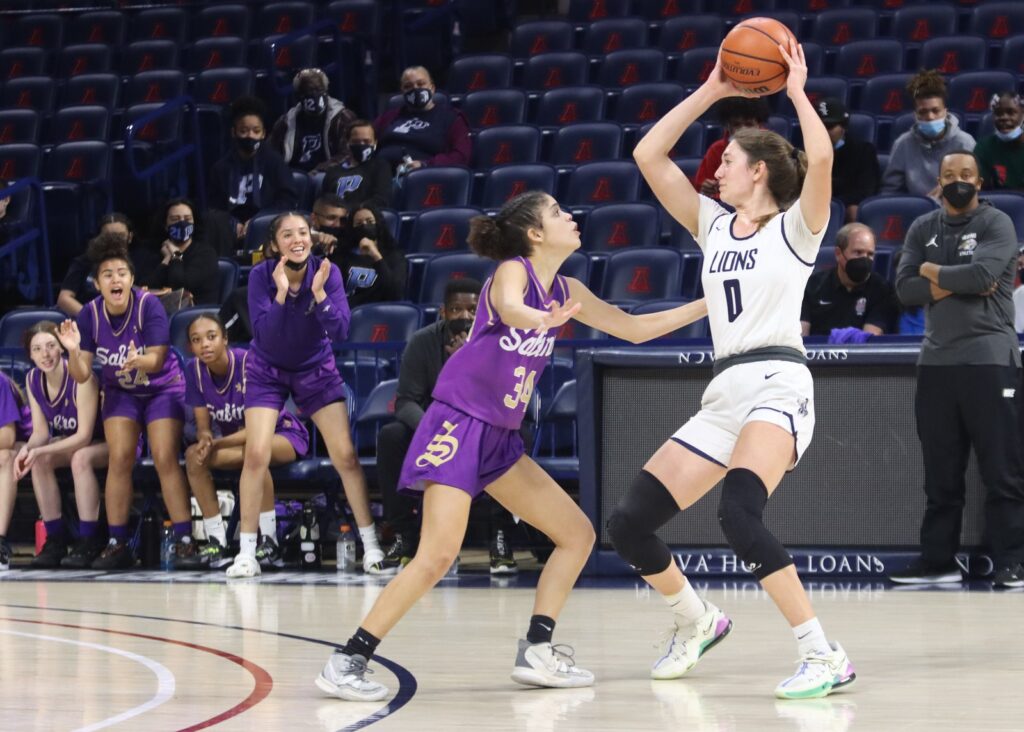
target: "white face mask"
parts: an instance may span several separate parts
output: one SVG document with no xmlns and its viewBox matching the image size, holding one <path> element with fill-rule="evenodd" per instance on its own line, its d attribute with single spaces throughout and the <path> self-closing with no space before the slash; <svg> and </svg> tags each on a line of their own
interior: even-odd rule
<svg viewBox="0 0 1024 732">
<path fill-rule="evenodd" d="M 1024 133 L 1024 127 L 1019 126 L 1007 132 L 1003 132 L 996 130 L 995 133 L 998 139 L 1005 142 L 1013 141 L 1021 137 L 1022 133 Z"/>
</svg>

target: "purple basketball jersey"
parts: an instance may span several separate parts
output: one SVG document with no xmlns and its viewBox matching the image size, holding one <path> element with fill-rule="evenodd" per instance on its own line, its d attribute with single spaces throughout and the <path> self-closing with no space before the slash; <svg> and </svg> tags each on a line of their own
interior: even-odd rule
<svg viewBox="0 0 1024 732">
<path fill-rule="evenodd" d="M 105 389 L 115 389 L 143 396 L 159 394 L 184 382 L 176 356 L 169 352 L 161 369 L 154 374 L 122 369 L 131 341 L 140 353 L 146 353 L 146 347 L 169 346 L 170 340 L 168 320 L 163 306 L 157 297 L 132 287 L 128 310 L 121 316 L 116 317 L 108 315 L 101 296 L 96 298 L 85 305 L 76 319 L 81 336 L 81 350 L 93 353 L 102 370 L 101 382 Z"/>
<path fill-rule="evenodd" d="M 433 398 L 491 425 L 515 430 L 520 427 L 536 383 L 549 361 L 555 345 L 555 335 L 553 331 L 543 335 L 510 327 L 502 323 L 489 298 L 493 278 L 488 278 L 481 291 L 479 308 L 467 343 L 452 355 L 444 366 L 433 391 Z M 569 289 L 565 278 L 558 274 L 549 293 L 545 293 L 528 259 L 514 258 L 527 269 L 528 284 L 524 299 L 525 305 L 545 311 L 555 301 L 560 305 L 569 299 Z"/>
<path fill-rule="evenodd" d="M 32 423 L 30 407 L 26 399 L 19 388 L 7 375 L 0 372 L 0 427 L 13 423 L 15 425 L 16 441 L 26 441 L 32 433 Z"/>
<path fill-rule="evenodd" d="M 29 372 L 26 382 L 29 391 L 44 415 L 48 424 L 50 437 L 66 437 L 74 434 L 78 428 L 78 409 L 77 396 L 78 384 L 70 376 L 65 358 L 64 365 L 64 378 L 61 386 L 52 398 L 47 392 L 45 374 L 35 367 Z M 94 440 L 102 437 L 102 421 L 97 410 L 93 432 Z"/>
</svg>

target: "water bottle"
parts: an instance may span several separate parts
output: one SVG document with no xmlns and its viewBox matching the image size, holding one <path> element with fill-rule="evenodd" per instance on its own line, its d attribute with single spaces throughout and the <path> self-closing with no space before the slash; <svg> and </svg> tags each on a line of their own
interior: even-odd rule
<svg viewBox="0 0 1024 732">
<path fill-rule="evenodd" d="M 348 574 L 352 574 L 356 572 L 356 543 L 351 528 L 347 523 L 340 526 L 340 533 L 336 543 L 337 557 L 337 571 Z"/>
<path fill-rule="evenodd" d="M 155 569 L 160 563 L 161 536 L 156 517 L 150 509 L 143 514 L 141 521 L 140 540 L 140 551 L 142 568 Z"/>
<path fill-rule="evenodd" d="M 314 507 L 312 502 L 306 502 L 303 507 L 302 520 L 300 531 L 300 544 L 301 562 L 303 570 L 311 570 L 320 568 L 321 562 L 320 532 Z"/>
<path fill-rule="evenodd" d="M 175 540 L 172 521 L 164 521 L 160 547 L 160 570 L 167 571 L 173 569 Z"/>
</svg>

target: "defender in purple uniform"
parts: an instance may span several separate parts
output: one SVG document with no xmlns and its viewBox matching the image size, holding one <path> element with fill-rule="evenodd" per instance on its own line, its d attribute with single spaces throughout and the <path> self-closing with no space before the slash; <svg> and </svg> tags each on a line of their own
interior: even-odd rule
<svg viewBox="0 0 1024 732">
<path fill-rule="evenodd" d="M 73 378 L 82 385 L 91 378 L 94 358 L 101 366 L 102 403 L 101 412 L 109 453 L 105 494 L 110 540 L 91 566 L 97 569 L 130 568 L 135 562 L 128 545 L 129 531 L 128 522 L 132 496 L 132 472 L 141 431 L 144 425 L 167 510 L 174 527 L 177 554 L 183 554 L 191 540 L 191 520 L 186 480 L 178 461 L 184 418 L 184 379 L 176 358 L 169 351 L 169 333 L 167 316 L 157 297 L 134 287 L 134 268 L 121 237 L 100 234 L 89 243 L 89 257 L 95 264 L 95 277 L 100 296 L 86 304 L 75 321 L 65 320 L 59 331 L 61 343 L 69 353 L 68 367 Z"/>
<path fill-rule="evenodd" d="M 312 244 L 308 222 L 302 214 L 288 213 L 275 217 L 269 228 L 268 258 L 250 271 L 248 301 L 254 336 L 247 361 L 245 399 L 245 456 L 240 483 L 241 501 L 241 551 L 227 572 L 229 577 L 251 577 L 261 573 L 256 554 L 257 527 L 265 477 L 272 458 L 272 445 L 278 418 L 288 396 L 292 396 L 301 416 L 311 418 L 323 437 L 332 462 L 341 477 L 348 502 L 352 508 L 364 547 L 364 571 L 379 572 L 384 553 L 380 550 L 367 496 L 366 482 L 352 442 L 347 413 L 343 404 L 346 392 L 335 363 L 331 342 L 347 337 L 350 312 L 338 266 L 312 255 Z"/>
<path fill-rule="evenodd" d="M 13 512 L 16 494 L 15 459 L 18 449 L 30 436 L 32 427 L 31 414 L 26 398 L 19 387 L 5 373 L 0 373 L 0 571 L 9 570 L 12 551 L 6 537 Z"/>
<path fill-rule="evenodd" d="M 16 476 L 19 480 L 30 472 L 35 495 L 46 530 L 46 542 L 31 564 L 32 568 L 87 568 L 103 549 L 103 543 L 97 532 L 100 498 L 96 469 L 106 467 L 109 454 L 98 415 L 100 396 L 98 380 L 94 377 L 80 385 L 71 378 L 55 324 L 49 321 L 42 321 L 27 329 L 24 338 L 26 350 L 35 367 L 28 373 L 26 384 L 33 426 L 32 435 L 19 451 L 15 461 Z M 73 479 L 76 505 L 78 510 L 80 539 L 67 557 L 67 539 L 61 505 L 61 497 L 55 474 L 57 467 L 70 467 Z"/>
<path fill-rule="evenodd" d="M 555 275 L 569 255 L 581 245 L 578 230 L 570 215 L 547 193 L 529 192 L 509 200 L 494 219 L 484 216 L 473 219 L 468 242 L 477 253 L 501 262 L 483 289 L 469 341 L 446 362 L 434 390 L 433 400 L 417 429 L 403 466 L 400 484 L 405 490 L 424 491 L 421 537 L 416 557 L 389 583 L 346 646 L 332 655 L 315 683 L 324 691 L 350 701 L 371 701 L 385 698 L 388 689 L 365 678 L 366 665 L 381 639 L 446 572 L 461 547 L 473 498 L 485 491 L 510 511 L 549 536 L 556 546 L 539 578 L 534 609 L 526 639 L 520 640 L 512 679 L 521 684 L 550 687 L 579 687 L 593 684 L 593 674 L 575 666 L 572 656 L 553 647 L 551 641 L 556 620 L 593 546 L 594 530 L 584 513 L 561 488 L 526 455 L 518 430 L 535 385 L 554 348 L 554 330 L 571 318 L 632 342 L 643 342 L 682 327 L 706 315 L 703 300 L 654 314 L 632 316 L 600 300 L 579 281 Z"/>
<path fill-rule="evenodd" d="M 226 531 L 221 517 L 211 470 L 239 470 L 243 467 L 246 436 L 244 412 L 248 350 L 229 347 L 225 327 L 216 315 L 204 314 L 198 316 L 190 323 L 188 333 L 191 350 L 195 356 L 186 367 L 186 402 L 193 409 L 197 427 L 197 442 L 185 449 L 186 469 L 190 484 L 203 514 L 208 543 L 193 556 L 177 562 L 177 567 L 191 569 L 221 568 L 228 564 Z M 271 465 L 285 465 L 305 454 L 309 444 L 308 432 L 296 416 L 283 410 L 279 415 L 271 445 Z M 277 538 L 273 480 L 268 469 L 265 474 L 259 525 L 262 536 L 256 555 L 261 567 L 281 567 L 281 558 Z"/>
</svg>

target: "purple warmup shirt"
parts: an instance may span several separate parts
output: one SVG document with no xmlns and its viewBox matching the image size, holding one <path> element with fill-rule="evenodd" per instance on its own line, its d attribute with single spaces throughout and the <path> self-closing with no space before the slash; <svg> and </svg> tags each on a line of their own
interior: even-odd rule
<svg viewBox="0 0 1024 732">
<path fill-rule="evenodd" d="M 532 391 L 548 363 L 555 344 L 554 330 L 543 335 L 510 327 L 504 324 L 490 302 L 490 294 L 493 278 L 488 278 L 481 291 L 479 308 L 467 343 L 450 357 L 443 367 L 432 394 L 433 398 L 491 425 L 516 430 L 520 428 Z M 528 259 L 516 257 L 527 269 L 528 283 L 523 303 L 538 310 L 547 310 L 550 303 L 564 304 L 569 298 L 568 284 L 563 276 L 557 275 L 550 294 L 545 293 Z"/>
<path fill-rule="evenodd" d="M 229 348 L 229 374 L 222 380 L 210 373 L 208 366 L 197 358 L 190 360 L 186 368 L 186 402 L 191 408 L 204 407 L 209 411 L 211 419 L 223 436 L 231 435 L 244 427 L 245 377 L 248 353 L 245 349 Z M 287 430 L 305 430 L 298 418 L 286 410 L 281 410 L 274 433 L 280 433 Z"/>
<path fill-rule="evenodd" d="M 16 440 L 20 442 L 28 439 L 32 431 L 31 411 L 29 405 L 16 385 L 6 374 L 0 373 L 0 427 L 13 423 L 15 424 Z"/>
<path fill-rule="evenodd" d="M 326 299 L 317 305 L 310 286 L 322 260 L 311 254 L 299 292 L 289 292 L 284 306 L 275 301 L 277 287 L 273 280 L 273 272 L 278 260 L 266 260 L 253 268 L 249 275 L 248 302 L 254 336 L 250 347 L 260 358 L 276 368 L 292 371 L 301 371 L 318 366 L 326 360 L 333 359 L 331 341 L 342 341 L 347 337 L 350 312 L 339 268 L 333 263 L 325 287 Z"/>
<path fill-rule="evenodd" d="M 56 394 L 51 398 L 47 391 L 45 374 L 35 367 L 29 372 L 26 382 L 29 391 L 43 413 L 48 424 L 50 436 L 64 438 L 72 435 L 78 430 L 78 413 L 77 396 L 78 383 L 71 377 L 67 367 L 67 360 L 63 359 L 64 379 Z M 97 411 L 93 432 L 93 439 L 103 438 L 102 421 Z"/>
<path fill-rule="evenodd" d="M 129 343 L 133 341 L 139 353 L 145 353 L 147 348 L 170 345 L 168 318 L 157 296 L 132 287 L 128 310 L 121 316 L 110 316 L 104 306 L 102 297 L 97 297 L 85 305 L 76 318 L 81 337 L 81 351 L 95 354 L 95 360 L 102 368 L 101 382 L 104 388 L 111 388 L 142 396 L 148 396 L 163 392 L 169 386 L 182 382 L 182 374 L 176 357 L 168 352 L 161 370 L 147 374 L 136 370 L 124 371 L 121 367 L 126 359 Z"/>
</svg>

